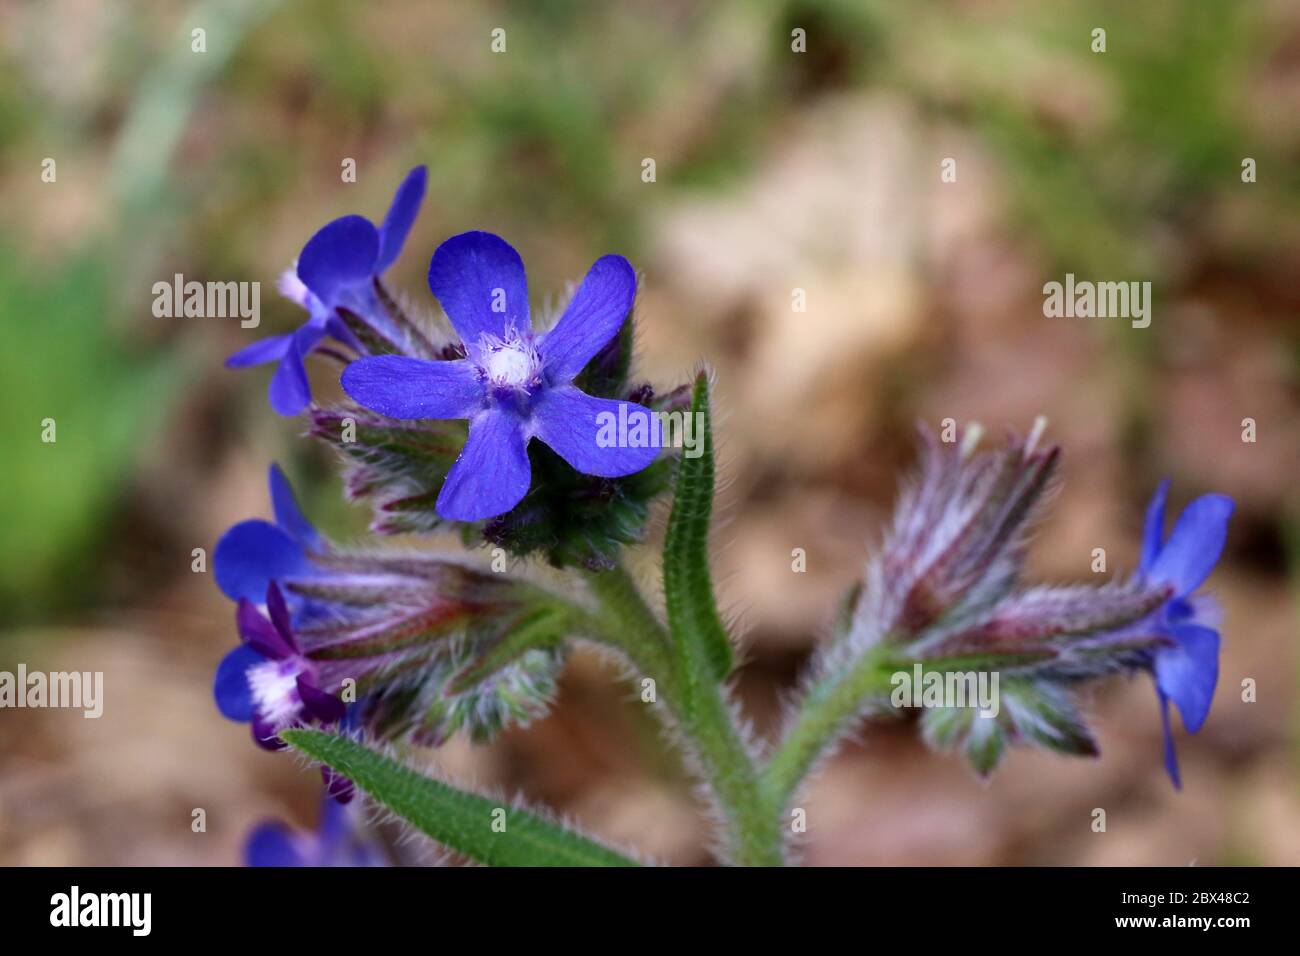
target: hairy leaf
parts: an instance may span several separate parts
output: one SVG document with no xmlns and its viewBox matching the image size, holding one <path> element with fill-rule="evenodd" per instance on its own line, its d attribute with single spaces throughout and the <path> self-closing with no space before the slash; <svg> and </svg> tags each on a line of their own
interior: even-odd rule
<svg viewBox="0 0 1300 956">
<path fill-rule="evenodd" d="M 690 457 L 684 449 L 678 469 L 676 491 L 667 531 L 663 563 L 664 587 L 669 626 L 674 640 L 686 653 L 689 665 L 698 655 L 713 680 L 720 680 L 728 674 L 732 665 L 732 651 L 728 635 L 718 615 L 709 569 L 708 538 L 714 491 L 714 462 L 706 375 L 700 372 L 695 381 L 690 413 L 692 421 L 702 426 L 697 457 Z"/>
<path fill-rule="evenodd" d="M 314 729 L 285 730 L 280 736 L 292 746 L 349 778 L 372 798 L 442 844 L 481 863 L 497 866 L 636 866 L 636 862 L 600 844 L 530 812 L 431 779 L 349 738 Z"/>
</svg>

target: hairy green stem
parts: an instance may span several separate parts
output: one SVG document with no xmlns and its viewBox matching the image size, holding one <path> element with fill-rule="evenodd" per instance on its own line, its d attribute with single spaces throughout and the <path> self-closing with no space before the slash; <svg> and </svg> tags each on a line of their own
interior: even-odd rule
<svg viewBox="0 0 1300 956">
<path fill-rule="evenodd" d="M 782 841 L 779 820 L 771 814 L 761 792 L 759 776 L 718 684 L 690 682 L 680 657 L 690 649 L 674 648 L 669 634 L 621 566 L 608 571 L 588 573 L 587 579 L 600 604 L 600 610 L 588 624 L 594 625 L 588 635 L 623 652 L 638 670 L 655 680 L 657 689 L 692 748 L 729 824 L 728 844 L 735 863 L 740 865 L 777 866 L 783 864 Z"/>
<path fill-rule="evenodd" d="M 822 678 L 809 689 L 796 720 L 772 754 L 763 772 L 762 789 L 767 806 L 774 816 L 782 817 L 795 792 L 820 757 L 840 739 L 848 724 L 861 714 L 868 700 L 890 692 L 890 677 L 898 668 L 898 662 L 891 659 L 882 647 L 866 652 L 848 669 Z"/>
<path fill-rule="evenodd" d="M 608 571 L 586 573 L 585 577 L 599 604 L 599 609 L 592 620 L 597 633 L 593 635 L 596 639 L 623 652 L 647 676 L 654 678 L 657 686 L 670 684 L 676 677 L 676 669 L 673 663 L 671 639 L 633 581 L 620 565 Z"/>
</svg>

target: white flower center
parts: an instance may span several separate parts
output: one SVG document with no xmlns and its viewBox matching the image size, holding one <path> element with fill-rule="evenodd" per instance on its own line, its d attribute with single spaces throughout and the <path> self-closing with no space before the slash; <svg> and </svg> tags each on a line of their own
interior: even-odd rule
<svg viewBox="0 0 1300 956">
<path fill-rule="evenodd" d="M 297 276 L 296 263 L 294 267 L 286 270 L 281 274 L 277 282 L 278 289 L 283 296 L 308 311 L 313 311 L 312 306 L 316 299 L 314 295 Z"/>
<path fill-rule="evenodd" d="M 275 728 L 282 728 L 292 723 L 298 717 L 302 704 L 295 682 L 302 669 L 291 659 L 276 661 L 268 661 L 251 667 L 247 672 L 247 677 L 257 713 Z"/>
<path fill-rule="evenodd" d="M 533 355 L 527 347 L 521 344 L 511 343 L 489 349 L 483 359 L 483 370 L 493 384 L 517 388 L 527 385 L 534 376 L 536 363 Z"/>
</svg>

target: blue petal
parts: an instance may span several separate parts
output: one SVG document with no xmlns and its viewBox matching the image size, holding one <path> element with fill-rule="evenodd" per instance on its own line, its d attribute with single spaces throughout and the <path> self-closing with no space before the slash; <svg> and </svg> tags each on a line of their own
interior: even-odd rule
<svg viewBox="0 0 1300 956">
<path fill-rule="evenodd" d="M 342 374 L 341 383 L 346 393 L 361 405 L 391 417 L 401 419 L 440 419 L 469 418 L 483 405 L 484 391 L 473 365 L 466 360 L 428 361 L 399 356 L 374 356 L 362 358 L 349 364 Z"/>
<path fill-rule="evenodd" d="M 253 704 L 247 674 L 249 668 L 266 661 L 265 657 L 249 646 L 242 644 L 226 654 L 218 667 L 214 681 L 214 697 L 219 710 L 226 718 L 245 723 L 253 718 Z"/>
<path fill-rule="evenodd" d="M 298 329 L 291 337 L 291 341 L 269 385 L 269 397 L 273 410 L 286 417 L 300 413 L 311 401 L 310 389 L 304 363 L 305 358 L 324 335 L 324 325 L 309 322 Z"/>
<path fill-rule="evenodd" d="M 254 712 L 250 728 L 251 736 L 256 745 L 266 750 L 274 752 L 286 749 L 288 745 L 278 737 L 278 733 L 281 728 L 270 722 L 261 714 Z"/>
<path fill-rule="evenodd" d="M 296 679 L 297 689 L 305 711 L 311 717 L 325 724 L 336 724 L 343 716 L 347 706 L 337 697 L 317 687 L 301 674 Z"/>
<path fill-rule="evenodd" d="M 1179 769 L 1169 716 L 1169 700 L 1164 694 L 1158 694 L 1161 713 L 1164 747 L 1164 763 L 1172 782 L 1176 789 L 1181 789 L 1181 782 Z"/>
<path fill-rule="evenodd" d="M 1173 584 L 1176 596 L 1185 596 L 1195 591 L 1208 576 L 1221 554 L 1226 540 L 1228 522 L 1234 508 L 1234 500 L 1224 495 L 1210 494 L 1196 499 L 1187 506 L 1179 517 L 1169 538 L 1148 572 L 1148 578 L 1154 582 Z"/>
<path fill-rule="evenodd" d="M 349 840 L 352 830 L 350 812 L 346 805 L 330 798 L 322 799 L 320 823 L 317 831 L 324 854 L 329 856 Z M 322 765 L 322 770 L 327 769 Z"/>
<path fill-rule="evenodd" d="M 304 867 L 310 864 L 298 846 L 302 840 L 286 827 L 278 823 L 267 823 L 259 826 L 250 834 L 245 847 L 245 862 L 248 867 Z"/>
<path fill-rule="evenodd" d="M 270 496 L 277 525 L 304 548 L 310 550 L 317 548 L 320 542 L 320 535 L 301 510 L 291 487 L 278 465 L 274 464 L 269 469 Z"/>
<path fill-rule="evenodd" d="M 508 328 L 523 332 L 530 328 L 527 282 L 523 263 L 517 251 L 500 237 L 486 232 L 474 231 L 454 236 L 441 244 L 432 256 L 428 277 L 429 286 L 472 355 L 482 335 L 487 334 L 503 339 Z M 493 311 L 494 303 L 501 311 Z"/>
<path fill-rule="evenodd" d="M 281 361 L 271 379 L 268 390 L 269 402 L 276 413 L 285 417 L 295 416 L 305 409 L 311 400 L 310 389 L 301 355 L 291 346 L 289 351 Z"/>
<path fill-rule="evenodd" d="M 531 473 L 521 421 L 511 412 L 488 408 L 471 421 L 467 442 L 444 482 L 435 506 L 438 514 L 447 520 L 476 521 L 496 516 L 512 509 L 528 491 Z"/>
<path fill-rule="evenodd" d="M 326 316 L 323 323 L 327 334 L 352 349 L 359 354 L 365 354 L 366 350 L 355 335 L 338 314 L 334 312 Z M 373 322 L 367 317 L 367 323 L 373 326 Z"/>
<path fill-rule="evenodd" d="M 375 273 L 380 241 L 379 232 L 369 220 L 353 215 L 334 220 L 318 231 L 305 245 L 300 255 L 297 267 L 298 277 L 321 301 L 331 311 L 340 293 L 359 284 L 369 281 Z"/>
<path fill-rule="evenodd" d="M 1157 649 L 1154 666 L 1157 688 L 1177 705 L 1189 734 L 1198 732 L 1209 712 L 1218 676 L 1220 635 L 1212 629 L 1194 624 L 1177 624 L 1170 629 L 1176 646 Z"/>
<path fill-rule="evenodd" d="M 320 769 L 322 781 L 327 797 L 333 802 L 339 805 L 345 806 L 351 803 L 356 794 L 355 784 L 352 780 L 329 767 L 322 765 Z M 329 865 L 349 865 L 345 858 L 331 861 Z"/>
<path fill-rule="evenodd" d="M 534 408 L 531 424 L 533 434 L 547 444 L 579 472 L 604 477 L 618 477 L 642 470 L 655 460 L 661 440 L 658 419 L 651 411 L 635 403 L 595 398 L 570 385 L 546 390 L 541 394 Z"/>
<path fill-rule="evenodd" d="M 302 547 L 277 526 L 262 520 L 249 520 L 238 524 L 227 531 L 218 542 L 213 557 L 214 576 L 221 591 L 232 600 L 246 599 L 255 604 L 264 602 L 270 581 L 287 577 L 303 577 L 316 573 Z"/>
<path fill-rule="evenodd" d="M 1173 598 L 1164 605 L 1164 621 L 1170 625 L 1188 621 L 1195 616 L 1197 612 L 1196 605 L 1186 598 Z"/>
<path fill-rule="evenodd" d="M 636 275 L 629 262 L 621 256 L 608 255 L 596 260 L 556 326 L 542 338 L 539 349 L 552 381 L 558 383 L 570 381 L 618 332 L 631 310 L 636 292 Z"/>
<path fill-rule="evenodd" d="M 1147 509 L 1144 526 L 1142 549 L 1139 567 L 1141 571 L 1146 572 L 1152 567 L 1162 548 L 1166 502 L 1170 483 L 1168 479 L 1164 479 L 1160 483 Z"/>
<path fill-rule="evenodd" d="M 240 636 L 247 646 L 264 658 L 270 660 L 282 660 L 295 654 L 295 647 L 276 626 L 258 611 L 251 601 L 242 598 L 238 604 L 236 618 L 237 628 Z"/>
<path fill-rule="evenodd" d="M 268 585 L 266 597 L 266 605 L 269 618 L 275 630 L 281 637 L 284 643 L 293 653 L 297 653 L 298 649 L 295 638 L 288 605 L 283 592 L 277 582 L 273 580 Z"/>
<path fill-rule="evenodd" d="M 378 259 L 374 267 L 375 274 L 381 274 L 398 258 L 405 240 L 417 215 L 425 193 L 427 168 L 421 165 L 413 168 L 398 188 L 391 205 L 379 231 L 380 239 Z"/>
<path fill-rule="evenodd" d="M 228 357 L 225 362 L 227 368 L 241 368 L 281 359 L 287 351 L 293 338 L 292 334 L 283 334 L 262 339 L 242 349 Z"/>
</svg>

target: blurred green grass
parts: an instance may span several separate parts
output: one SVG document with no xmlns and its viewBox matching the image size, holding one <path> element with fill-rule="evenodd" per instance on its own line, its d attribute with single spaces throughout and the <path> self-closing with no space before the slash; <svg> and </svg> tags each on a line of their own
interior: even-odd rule
<svg viewBox="0 0 1300 956">
<path fill-rule="evenodd" d="M 96 593 L 96 565 L 115 543 L 105 537 L 107 517 L 142 444 L 159 427 L 179 383 L 175 364 L 131 346 L 108 322 L 86 322 L 86 316 L 106 316 L 111 276 L 104 260 L 91 254 L 69 258 L 49 273 L 24 258 L 20 249 L 0 249 L 0 326 L 20 332 L 21 340 L 0 351 L 0 378 L 5 384 L 5 398 L 0 404 L 0 443 L 6 450 L 4 492 L 0 497 L 0 519 L 5 545 L 0 551 L 0 576 L 11 621 L 53 606 L 76 605 L 82 596 Z M 53 419 L 55 442 L 43 442 L 43 421 Z"/>
</svg>

